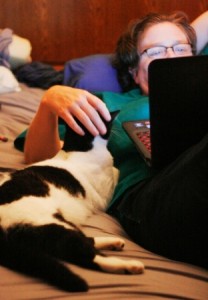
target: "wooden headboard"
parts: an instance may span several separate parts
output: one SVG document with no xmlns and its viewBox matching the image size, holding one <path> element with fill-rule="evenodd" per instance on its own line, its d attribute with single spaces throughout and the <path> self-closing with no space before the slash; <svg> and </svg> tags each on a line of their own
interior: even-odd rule
<svg viewBox="0 0 208 300">
<path fill-rule="evenodd" d="M 153 11 L 162 12 L 171 12 L 177 10 L 182 10 L 188 15 L 191 21 L 204 11 L 208 9 L 208 0 L 0 0 L 0 28 L 4 28 L 8 27 L 13 29 L 14 33 L 30 40 L 32 45 L 32 59 L 40 61 L 55 64 L 62 64 L 70 59 L 97 53 L 109 53 L 114 51 L 116 42 L 119 36 L 131 19 L 137 18 Z"/>
</svg>

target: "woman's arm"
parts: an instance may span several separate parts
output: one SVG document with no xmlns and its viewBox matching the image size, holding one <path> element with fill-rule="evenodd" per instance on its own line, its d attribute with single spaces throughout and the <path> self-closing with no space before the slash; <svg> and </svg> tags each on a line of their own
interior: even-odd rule
<svg viewBox="0 0 208 300">
<path fill-rule="evenodd" d="M 31 163 L 43 160 L 52 157 L 60 150 L 61 146 L 61 142 L 59 138 L 58 129 L 58 118 L 55 113 L 50 112 L 44 102 L 42 101 L 36 114 L 28 130 L 26 138 L 24 147 L 24 151 L 25 159 L 26 163 Z"/>
<path fill-rule="evenodd" d="M 197 53 L 198 53 L 205 47 L 208 42 L 208 11 L 206 11 L 193 21 L 191 24 L 195 30 L 197 35 Z"/>
<path fill-rule="evenodd" d="M 76 132 L 82 136 L 84 133 L 80 126 L 76 123 L 77 118 L 86 128 L 90 132 L 94 135 L 103 134 L 106 132 L 106 128 L 100 117 L 100 114 L 105 120 L 110 120 L 110 114 L 105 105 L 100 99 L 86 91 L 64 86 L 55 86 L 46 91 L 42 99 L 38 110 L 28 130 L 24 148 L 25 160 L 27 163 L 31 163 L 53 157 L 61 148 L 61 142 L 59 138 L 58 127 L 58 117 L 63 118 L 68 125 Z"/>
</svg>

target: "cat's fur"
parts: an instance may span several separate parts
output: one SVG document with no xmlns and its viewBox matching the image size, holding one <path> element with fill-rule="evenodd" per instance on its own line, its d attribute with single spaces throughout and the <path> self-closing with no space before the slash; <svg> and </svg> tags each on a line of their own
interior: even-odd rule
<svg viewBox="0 0 208 300">
<path fill-rule="evenodd" d="M 67 128 L 63 150 L 58 153 L 54 158 L 32 165 L 25 169 L 5 174 L 0 177 L 0 264 L 4 266 L 38 278 L 61 289 L 69 291 L 84 291 L 88 289 L 86 281 L 71 271 L 62 261 L 69 262 L 85 267 L 99 269 L 109 272 L 118 273 L 126 272 L 131 273 L 140 273 L 143 269 L 143 265 L 136 261 L 126 261 L 113 257 L 106 257 L 100 253 L 98 249 L 110 249 L 121 250 L 125 244 L 123 240 L 115 237 L 95 238 L 86 237 L 80 229 L 90 215 L 96 212 L 105 210 L 112 196 L 119 172 L 113 166 L 113 160 L 106 146 L 106 140 L 99 136 L 95 138 L 88 133 L 82 138 Z"/>
</svg>

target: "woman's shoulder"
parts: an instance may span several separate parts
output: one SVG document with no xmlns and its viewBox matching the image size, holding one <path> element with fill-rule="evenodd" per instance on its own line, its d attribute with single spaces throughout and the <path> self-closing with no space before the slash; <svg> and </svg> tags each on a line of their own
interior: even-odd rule
<svg viewBox="0 0 208 300">
<path fill-rule="evenodd" d="M 110 112 L 121 110 L 128 105 L 133 102 L 137 101 L 141 98 L 143 98 L 143 97 L 139 88 L 123 93 L 117 93 L 106 91 L 107 92 L 96 93 L 96 97 L 97 96 L 103 100 L 107 106 Z"/>
</svg>

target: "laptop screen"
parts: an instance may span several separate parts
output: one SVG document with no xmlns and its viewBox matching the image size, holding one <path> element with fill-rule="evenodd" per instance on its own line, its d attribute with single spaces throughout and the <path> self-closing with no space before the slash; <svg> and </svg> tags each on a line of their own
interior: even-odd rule
<svg viewBox="0 0 208 300">
<path fill-rule="evenodd" d="M 155 168 L 160 169 L 174 161 L 177 157 L 187 149 L 201 140 L 208 130 L 208 56 L 193 56 L 191 57 L 160 59 L 152 61 L 149 66 L 149 98 L 150 120 L 150 133 L 151 151 L 148 151 L 148 148 L 140 137 L 141 132 L 144 131 L 147 136 L 147 129 L 145 125 L 146 120 L 136 120 L 123 123 L 123 126 L 148 164 Z"/>
<path fill-rule="evenodd" d="M 160 167 L 168 164 L 175 159 L 184 151 L 197 142 L 207 133 L 208 129 L 208 56 L 193 56 L 191 57 L 160 59 L 152 61 L 149 66 L 149 91 L 151 134 L 152 156 L 152 164 L 156 167 Z"/>
</svg>

